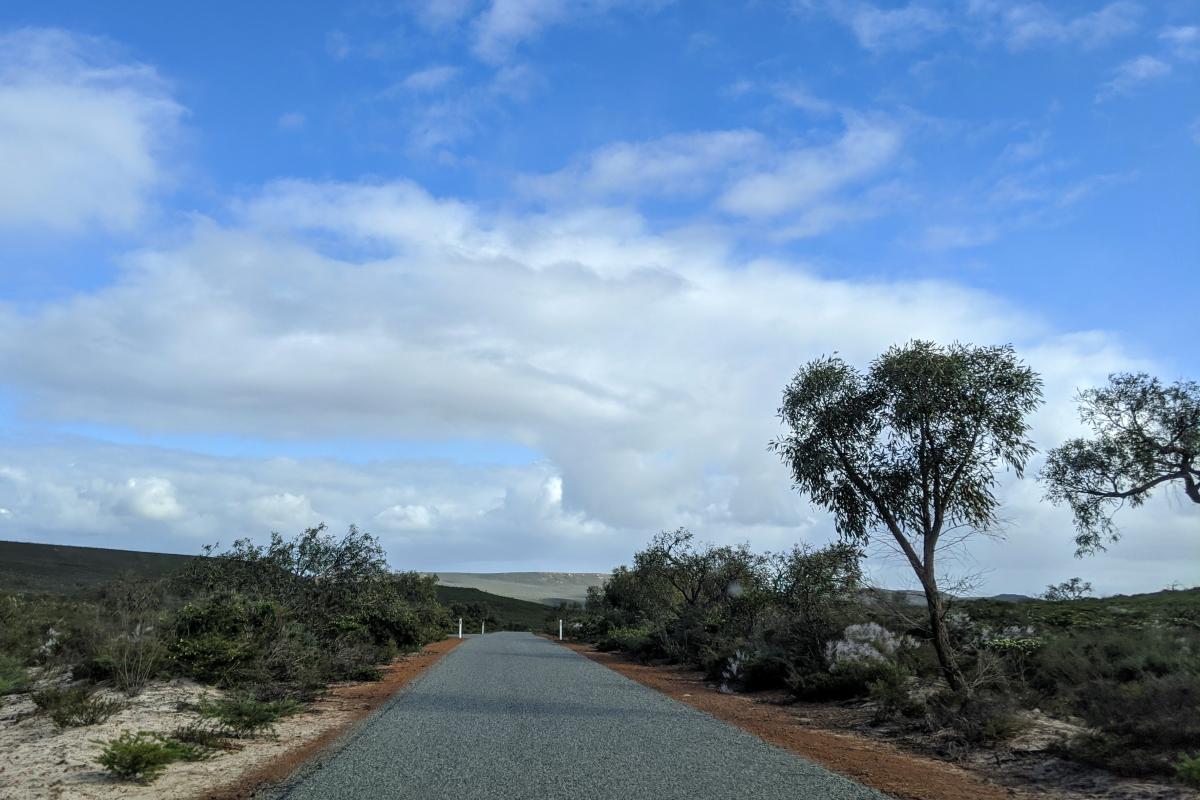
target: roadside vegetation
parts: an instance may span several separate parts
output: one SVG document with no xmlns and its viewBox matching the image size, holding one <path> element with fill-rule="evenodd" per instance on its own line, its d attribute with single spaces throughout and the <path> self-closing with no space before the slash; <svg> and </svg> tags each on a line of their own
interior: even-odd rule
<svg viewBox="0 0 1200 800">
<path fill-rule="evenodd" d="M 151 781 L 172 761 L 211 757 L 233 740 L 271 734 L 275 721 L 295 712 L 333 682 L 378 679 L 388 661 L 450 632 L 450 612 L 436 600 L 436 577 L 390 571 L 377 539 L 352 527 L 343 537 L 330 536 L 322 525 L 289 540 L 276 533 L 265 547 L 241 539 L 225 552 L 207 547 L 204 558 L 186 559 L 180 572 L 163 577 L 128 576 L 80 596 L 0 594 L 0 695 L 30 690 L 35 707 L 61 728 L 93 725 L 115 715 L 152 682 L 183 677 L 214 688 L 216 695 L 187 710 L 204 722 L 172 731 L 131 731 L 101 743 L 100 763 L 121 778 Z"/>
<path fill-rule="evenodd" d="M 1090 598 L 1091 585 L 1076 577 L 1048 588 L 1043 600 L 961 600 L 969 586 L 944 583 L 937 566 L 945 547 L 966 547 L 971 535 L 995 532 L 1001 507 L 994 493 L 1000 468 L 1020 474 L 1034 451 L 1026 418 L 1041 402 L 1040 380 L 1008 348 L 914 343 L 887 351 L 863 374 L 835 356 L 806 364 L 786 388 L 779 414 L 787 433 L 772 443 L 800 492 L 832 514 L 841 541 L 822 548 L 799 546 L 776 554 L 701 543 L 685 528 L 659 533 L 569 618 L 573 635 L 644 661 L 685 664 L 701 669 L 725 691 L 787 690 L 796 701 L 869 704 L 880 727 L 919 734 L 944 756 L 1003 744 L 1043 717 L 1062 722 L 1056 754 L 1124 775 L 1200 783 L 1200 587 L 1132 597 Z M 1185 381 L 1169 387 L 1141 374 L 1113 377 L 1109 388 L 1081 393 L 1081 416 L 1098 433 L 1094 440 L 1074 440 L 1053 451 L 1044 472 L 1048 500 L 1068 504 L 1075 515 L 1080 553 L 1094 552 L 1117 534 L 1110 517 L 1125 499 L 1136 507 L 1154 487 L 1175 482 L 1194 501 L 1200 456 L 1200 387 Z M 919 606 L 903 595 L 864 587 L 859 564 L 866 546 L 885 542 L 910 566 L 921 589 Z"/>
</svg>

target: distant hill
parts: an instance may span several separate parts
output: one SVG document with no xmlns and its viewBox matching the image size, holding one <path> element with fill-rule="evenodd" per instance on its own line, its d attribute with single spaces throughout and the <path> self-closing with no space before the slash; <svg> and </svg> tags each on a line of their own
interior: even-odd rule
<svg viewBox="0 0 1200 800">
<path fill-rule="evenodd" d="M 163 577 L 181 569 L 196 556 L 131 551 L 115 549 L 0 541 L 0 590 L 11 591 L 65 594 L 74 594 L 96 588 L 129 572 L 142 576 Z"/>
<path fill-rule="evenodd" d="M 129 573 L 141 576 L 164 577 L 180 570 L 197 556 L 155 553 L 114 549 L 0 541 L 0 591 L 73 595 L 86 593 Z M 544 604 L 466 587 L 439 585 L 436 590 L 439 603 L 485 603 L 503 624 L 540 630 L 554 612 Z"/>
<path fill-rule="evenodd" d="M 492 594 L 556 606 L 563 601 L 583 604 L 589 586 L 601 586 L 609 578 L 609 573 L 528 572 L 479 573 L 437 572 L 441 584 L 446 586 L 478 589 Z"/>
</svg>

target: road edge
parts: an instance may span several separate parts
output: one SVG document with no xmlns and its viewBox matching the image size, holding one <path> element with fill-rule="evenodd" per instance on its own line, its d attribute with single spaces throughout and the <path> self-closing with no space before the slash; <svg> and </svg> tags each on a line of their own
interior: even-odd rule
<svg viewBox="0 0 1200 800">
<path fill-rule="evenodd" d="M 639 684 L 752 735 L 775 747 L 785 750 L 843 777 L 900 800 L 1011 800 L 1023 797 L 1021 793 L 985 781 L 974 773 L 951 764 L 900 750 L 894 745 L 844 733 L 797 726 L 786 710 L 777 706 L 766 706 L 747 696 L 722 694 L 709 687 L 669 690 L 671 670 L 635 662 L 619 654 L 599 651 L 589 644 L 559 640 L 546 634 L 546 639 L 564 647 Z M 887 774 L 887 762 L 894 760 L 920 765 L 942 787 L 934 789 L 924 781 L 903 781 Z M 748 724 L 751 707 L 757 716 L 771 715 L 776 725 Z M 828 758 L 829 747 L 817 748 L 810 745 L 817 742 L 831 745 L 853 757 Z M 962 788 L 947 791 L 946 782 L 958 783 Z"/>
<path fill-rule="evenodd" d="M 284 798 L 312 772 L 321 768 L 324 761 L 334 756 L 366 726 L 396 703 L 404 695 L 428 675 L 430 670 L 466 640 L 453 637 L 428 644 L 415 653 L 400 657 L 389 666 L 389 671 L 399 665 L 412 665 L 417 658 L 426 657 L 418 668 L 390 682 L 389 690 L 369 699 L 350 719 L 329 729 L 225 784 L 195 795 L 191 800 L 262 800 Z M 381 683 L 389 684 L 387 675 Z"/>
</svg>

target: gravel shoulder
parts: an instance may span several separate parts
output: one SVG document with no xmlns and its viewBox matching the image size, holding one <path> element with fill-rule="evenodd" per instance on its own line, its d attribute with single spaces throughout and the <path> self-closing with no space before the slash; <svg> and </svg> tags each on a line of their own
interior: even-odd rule
<svg viewBox="0 0 1200 800">
<path fill-rule="evenodd" d="M 374 715 L 342 743 L 302 769 L 270 795 L 277 800 L 314 800 L 318 798 L 456 798 L 536 798 L 540 800 L 596 798 L 719 800 L 735 797 L 776 800 L 882 800 L 885 796 L 665 696 L 545 639 L 522 633 L 497 633 L 471 638 Z"/>
</svg>

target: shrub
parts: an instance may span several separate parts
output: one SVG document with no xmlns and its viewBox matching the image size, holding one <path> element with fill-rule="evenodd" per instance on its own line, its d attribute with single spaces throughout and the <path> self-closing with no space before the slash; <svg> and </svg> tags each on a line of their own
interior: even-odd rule
<svg viewBox="0 0 1200 800">
<path fill-rule="evenodd" d="M 116 700 L 105 700 L 94 696 L 92 689 L 84 687 L 66 689 L 52 688 L 33 693 L 33 700 L 40 710 L 47 714 L 58 728 L 87 726 L 105 721 L 124 708 L 124 704 Z"/>
<path fill-rule="evenodd" d="M 875 715 L 877 722 L 900 716 L 915 718 L 923 712 L 923 706 L 913 698 L 909 691 L 909 676 L 904 669 L 887 670 L 868 684 L 869 695 L 877 704 Z"/>
<path fill-rule="evenodd" d="M 895 663 L 886 661 L 849 661 L 828 672 L 797 673 L 788 678 L 788 687 L 797 698 L 810 701 L 838 701 L 869 696 L 871 692 L 871 685 L 879 680 L 898 681 L 907 677 L 907 672 Z"/>
<path fill-rule="evenodd" d="M 652 645 L 651 630 L 647 627 L 620 627 L 612 629 L 596 643 L 597 650 L 607 651 L 620 650 L 636 657 L 648 651 Z"/>
<path fill-rule="evenodd" d="M 136 696 L 158 672 L 166 651 L 154 630 L 137 626 L 130 632 L 120 634 L 110 639 L 104 646 L 103 651 L 106 661 L 109 665 L 113 681 L 118 688 L 129 696 Z"/>
<path fill-rule="evenodd" d="M 160 776 L 169 764 L 176 761 L 200 761 L 211 757 L 215 753 L 211 748 L 193 743 L 182 741 L 145 731 L 134 733 L 123 731 L 116 739 L 95 741 L 103 747 L 96 762 L 122 780 L 150 783 Z"/>
<path fill-rule="evenodd" d="M 0 652 L 0 696 L 11 694 L 23 691 L 30 685 L 28 673 L 19 661 Z"/>
<path fill-rule="evenodd" d="M 199 713 L 203 716 L 214 720 L 233 738 L 246 738 L 267 732 L 273 733 L 274 723 L 282 718 L 300 712 L 301 706 L 292 700 L 262 701 L 250 696 L 243 695 L 213 700 L 202 699 L 198 706 Z"/>
<path fill-rule="evenodd" d="M 980 691 L 970 694 L 943 691 L 930 697 L 926 705 L 930 723 L 934 728 L 947 728 L 955 732 L 968 744 L 977 745 L 989 744 L 1006 740 L 1018 733 L 1023 726 L 1014 700 L 1011 695 L 1001 693 Z"/>
<path fill-rule="evenodd" d="M 218 725 L 199 723 L 193 723 L 186 726 L 177 727 L 170 735 L 170 739 L 181 744 L 192 745 L 208 751 L 229 750 L 237 750 L 240 746 L 231 741 L 229 733 Z"/>
<path fill-rule="evenodd" d="M 1186 784 L 1195 787 L 1200 788 L 1200 753 L 1194 756 L 1189 756 L 1185 754 L 1181 753 L 1173 766 L 1177 777 Z"/>
</svg>

